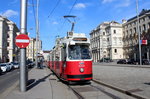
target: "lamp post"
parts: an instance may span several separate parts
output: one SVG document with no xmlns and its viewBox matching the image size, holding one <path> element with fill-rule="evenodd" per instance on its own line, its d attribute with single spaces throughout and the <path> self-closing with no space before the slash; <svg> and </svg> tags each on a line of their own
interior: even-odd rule
<svg viewBox="0 0 150 99">
<path fill-rule="evenodd" d="M 26 48 L 21 48 L 20 51 L 20 90 L 21 92 L 25 92 L 27 89 L 26 88 L 27 82 L 27 78 L 28 72 L 27 74 L 26 59 Z M 26 31 L 27 25 L 27 0 L 21 0 L 21 8 L 20 13 L 21 11 L 20 18 L 20 32 L 21 34 L 25 34 L 28 32 Z"/>
<path fill-rule="evenodd" d="M 139 46 L 139 53 L 140 65 L 142 65 L 141 52 L 141 44 L 140 39 L 141 39 L 140 35 L 139 24 L 139 18 L 138 5 L 138 0 L 136 0 L 136 7 L 137 19 L 137 28 L 138 34 Z"/>
<path fill-rule="evenodd" d="M 38 48 L 39 36 L 39 23 L 38 14 L 39 0 L 37 0 L 37 4 L 36 15 L 36 66 L 38 69 L 38 50 L 39 52 Z"/>
</svg>

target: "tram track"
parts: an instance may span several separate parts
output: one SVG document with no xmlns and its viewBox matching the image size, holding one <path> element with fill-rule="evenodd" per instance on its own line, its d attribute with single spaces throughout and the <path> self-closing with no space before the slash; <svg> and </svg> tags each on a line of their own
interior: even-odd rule
<svg viewBox="0 0 150 99">
<path fill-rule="evenodd" d="M 68 86 L 78 98 L 79 99 L 85 99 L 85 97 L 84 97 L 77 91 L 72 87 L 69 85 Z"/>
<path fill-rule="evenodd" d="M 108 97 L 108 99 L 110 98 L 111 99 L 125 99 L 122 97 L 126 97 L 126 99 L 148 99 L 147 97 L 134 93 L 131 92 L 115 86 L 107 84 L 103 82 L 93 79 L 91 82 L 91 84 L 85 85 L 87 84 L 83 85 L 68 85 L 68 86 L 73 92 L 77 97 L 79 99 L 85 99 L 89 98 L 88 99 L 92 98 L 93 99 L 93 98 L 96 99 L 94 98 L 99 99 L 103 99 L 103 97 Z M 120 94 L 116 94 L 116 92 L 118 93 Z M 110 89 L 112 90 L 109 90 Z"/>
</svg>

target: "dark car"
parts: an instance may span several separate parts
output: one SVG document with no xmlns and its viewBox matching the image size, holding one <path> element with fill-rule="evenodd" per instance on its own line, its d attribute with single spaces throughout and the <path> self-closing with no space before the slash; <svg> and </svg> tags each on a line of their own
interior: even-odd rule
<svg viewBox="0 0 150 99">
<path fill-rule="evenodd" d="M 117 61 L 117 64 L 126 64 L 126 60 L 124 59 L 120 59 L 122 60 Z"/>
<path fill-rule="evenodd" d="M 143 59 L 142 62 L 143 65 L 150 65 L 150 61 L 146 59 Z"/>
<path fill-rule="evenodd" d="M 34 66 L 34 62 L 33 62 L 29 60 L 26 62 L 26 63 L 28 67 L 29 68 L 33 68 Z"/>
<path fill-rule="evenodd" d="M 136 61 L 133 59 L 129 59 L 127 62 L 127 64 L 136 64 L 134 65 L 138 64 L 138 61 Z"/>
<path fill-rule="evenodd" d="M 2 69 L 0 67 L 0 76 L 2 73 Z"/>
<path fill-rule="evenodd" d="M 101 59 L 100 62 L 113 62 L 112 59 L 108 58 L 103 58 L 105 59 Z"/>
</svg>

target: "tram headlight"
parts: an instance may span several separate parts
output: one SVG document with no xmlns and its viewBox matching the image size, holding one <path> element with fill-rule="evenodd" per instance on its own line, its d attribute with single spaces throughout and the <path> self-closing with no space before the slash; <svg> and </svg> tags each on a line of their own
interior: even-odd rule
<svg viewBox="0 0 150 99">
<path fill-rule="evenodd" d="M 83 73 L 84 72 L 84 68 L 80 68 L 80 72 Z"/>
</svg>

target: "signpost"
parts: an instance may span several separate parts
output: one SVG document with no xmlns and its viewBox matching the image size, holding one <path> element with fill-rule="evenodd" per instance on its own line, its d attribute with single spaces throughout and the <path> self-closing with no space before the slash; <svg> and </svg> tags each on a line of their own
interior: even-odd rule
<svg viewBox="0 0 150 99">
<path fill-rule="evenodd" d="M 29 35 L 23 34 L 21 34 L 17 36 L 15 42 L 17 47 L 18 46 L 20 48 L 26 48 L 29 44 L 30 40 L 28 36 Z"/>
<path fill-rule="evenodd" d="M 21 92 L 25 92 L 27 89 L 26 85 L 27 85 L 28 78 L 28 74 L 27 70 L 28 72 L 26 65 L 26 48 L 23 48 L 26 46 L 26 42 L 27 43 L 29 42 L 25 40 L 27 39 L 24 40 L 24 38 L 22 38 L 22 36 L 18 39 L 16 39 L 16 43 L 22 43 L 18 45 L 21 47 L 22 47 L 20 50 L 20 90 Z M 23 34 L 24 36 L 27 32 L 27 0 L 20 0 L 21 5 L 20 12 L 20 31 L 21 35 Z M 23 42 L 23 46 L 22 44 Z M 25 43 L 25 46 L 24 44 Z"/>
</svg>

